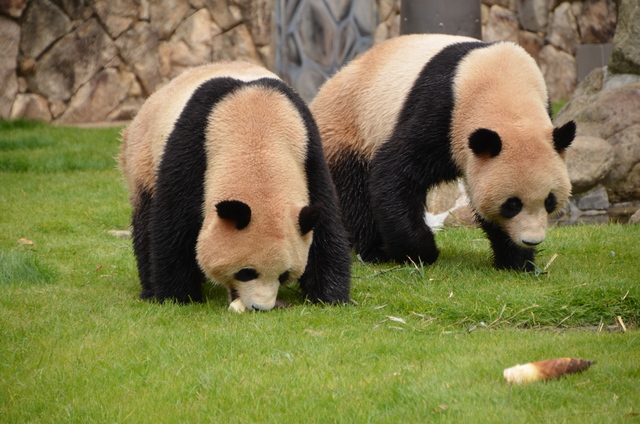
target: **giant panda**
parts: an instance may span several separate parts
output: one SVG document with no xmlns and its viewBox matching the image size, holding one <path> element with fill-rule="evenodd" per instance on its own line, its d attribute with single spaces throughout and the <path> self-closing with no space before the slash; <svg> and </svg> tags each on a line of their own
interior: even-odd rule
<svg viewBox="0 0 640 424">
<path fill-rule="evenodd" d="M 485 43 L 463 36 L 421 34 L 401 36 L 378 45 L 354 60 L 324 84 L 310 106 L 320 130 L 324 150 L 338 193 L 344 221 L 356 250 L 363 260 L 372 262 L 394 260 L 433 263 L 439 255 L 432 232 L 423 219 L 427 191 L 440 183 L 462 177 L 478 221 L 490 240 L 496 267 L 502 269 L 533 270 L 536 247 L 545 239 L 549 215 L 561 209 L 568 199 L 571 187 L 564 159 L 566 150 L 575 136 L 575 124 L 570 122 L 559 128 L 553 127 L 545 82 L 533 58 L 517 45 L 509 42 Z"/>
<path fill-rule="evenodd" d="M 148 98 L 135 118 L 123 133 L 119 161 L 129 190 L 132 207 L 133 244 L 142 288 L 141 298 L 162 301 L 169 299 L 182 303 L 203 301 L 201 284 L 207 279 L 227 287 L 230 302 L 239 299 L 248 310 L 268 310 L 275 307 L 279 286 L 298 280 L 301 289 L 311 302 L 340 303 L 349 302 L 350 256 L 348 240 L 340 218 L 337 198 L 323 154 L 317 127 L 308 108 L 294 91 L 266 69 L 245 62 L 221 62 L 198 67 L 183 73 Z"/>
</svg>

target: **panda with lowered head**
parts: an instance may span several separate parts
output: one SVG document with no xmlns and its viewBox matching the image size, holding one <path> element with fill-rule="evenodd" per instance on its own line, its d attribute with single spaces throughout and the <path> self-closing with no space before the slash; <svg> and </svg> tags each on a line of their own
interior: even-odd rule
<svg viewBox="0 0 640 424">
<path fill-rule="evenodd" d="M 468 37 L 445 35 L 407 35 L 386 41 L 358 57 L 324 84 L 311 106 L 322 137 L 324 150 L 338 193 L 344 221 L 357 253 L 366 261 L 419 261 L 433 263 L 439 255 L 432 232 L 423 219 L 427 191 L 440 183 L 462 177 L 478 220 L 490 240 L 496 268 L 532 270 L 536 246 L 544 241 L 549 215 L 561 209 L 568 199 L 571 186 L 564 160 L 565 151 L 575 137 L 575 125 L 572 121 L 557 129 L 551 122 L 548 95 L 544 80 L 534 60 L 520 47 L 510 42 L 484 43 Z"/>
<path fill-rule="evenodd" d="M 323 154 L 317 128 L 310 112 L 298 95 L 275 75 L 263 68 L 245 62 L 221 62 L 195 68 L 182 74 L 148 98 L 136 117 L 123 133 L 120 164 L 128 186 L 132 205 L 133 242 L 142 288 L 141 298 L 161 301 L 172 299 L 179 302 L 202 301 L 201 283 L 207 278 L 226 287 L 231 301 L 238 299 L 249 310 L 268 310 L 275 307 L 279 286 L 299 279 L 300 288 L 312 302 L 340 303 L 349 301 L 350 261 L 348 240 L 340 219 L 337 198 Z"/>
</svg>

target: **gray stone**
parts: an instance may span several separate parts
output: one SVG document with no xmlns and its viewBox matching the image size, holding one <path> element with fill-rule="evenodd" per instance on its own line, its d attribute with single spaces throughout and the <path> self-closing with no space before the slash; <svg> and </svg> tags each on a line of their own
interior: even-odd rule
<svg viewBox="0 0 640 424">
<path fill-rule="evenodd" d="M 0 14 L 4 14 L 14 18 L 20 18 L 27 4 L 27 0 L 2 0 L 0 3 Z"/>
<path fill-rule="evenodd" d="M 15 99 L 11 112 L 10 119 L 22 119 L 44 121 L 48 122 L 51 121 L 52 117 L 47 100 L 41 96 L 36 94 L 18 94 Z"/>
<path fill-rule="evenodd" d="M 116 55 L 116 48 L 110 38 L 104 31 L 95 19 L 91 19 L 53 45 L 42 57 L 37 64 L 35 72 L 26 78 L 30 92 L 43 94 L 49 101 L 60 100 L 68 100 L 79 87 L 88 81 L 107 63 Z"/>
<path fill-rule="evenodd" d="M 613 168 L 614 162 L 614 148 L 606 141 L 597 137 L 581 136 L 577 136 L 567 151 L 567 166 L 572 185 L 572 190 L 574 194 L 585 192 L 600 184 Z"/>
<path fill-rule="evenodd" d="M 540 60 L 539 65 L 545 79 L 551 101 L 559 101 L 569 99 L 575 88 L 577 83 L 577 66 L 576 59 L 570 54 L 555 48 L 551 45 L 545 45 L 540 52 Z"/>
<path fill-rule="evenodd" d="M 640 210 L 637 210 L 629 219 L 629 224 L 639 224 L 640 222 Z"/>
<path fill-rule="evenodd" d="M 114 39 L 118 37 L 124 32 L 129 29 L 138 18 L 141 8 L 139 0 L 93 0 L 93 7 L 101 22 L 103 22 L 108 32 Z"/>
<path fill-rule="evenodd" d="M 146 95 L 152 94 L 163 82 L 162 76 L 160 70 L 160 57 L 158 52 L 159 40 L 158 34 L 152 25 L 146 22 L 138 22 L 133 27 L 118 38 L 115 42 L 120 51 L 120 54 L 126 63 L 133 68 L 133 70 L 140 80 L 144 89 Z"/>
<path fill-rule="evenodd" d="M 483 36 L 483 40 L 487 42 L 502 41 L 509 41 L 518 42 L 519 25 L 517 17 L 515 13 L 503 7 L 495 5 L 490 8 L 489 18 Z"/>
<path fill-rule="evenodd" d="M 92 0 L 52 0 L 52 2 L 59 6 L 72 20 L 86 20 L 90 18 L 93 13 L 90 6 L 87 4 Z"/>
<path fill-rule="evenodd" d="M 378 22 L 383 22 L 390 18 L 393 12 L 396 10 L 399 12 L 400 6 L 400 0 L 376 0 L 377 7 L 378 13 Z"/>
<path fill-rule="evenodd" d="M 205 0 L 206 6 L 217 25 L 226 31 L 234 27 L 240 23 L 242 19 L 236 16 L 233 12 L 231 7 L 232 3 L 232 0 Z M 295 1 L 289 0 L 285 6 L 287 12 L 291 9 L 290 13 L 292 13 L 299 2 Z"/>
<path fill-rule="evenodd" d="M 580 14 L 576 15 L 578 20 L 582 44 L 589 44 L 612 43 L 616 29 L 616 9 L 613 0 L 587 0 L 582 3 Z"/>
<path fill-rule="evenodd" d="M 541 31 L 545 30 L 547 23 L 549 10 L 548 0 L 518 0 L 518 5 L 517 9 L 519 13 L 519 19 L 523 28 L 530 31 Z"/>
<path fill-rule="evenodd" d="M 609 69 L 611 72 L 618 73 L 640 74 L 640 3 L 636 0 L 619 0 L 618 7 L 618 20 L 615 35 L 613 41 L 613 50 Z"/>
<path fill-rule="evenodd" d="M 572 11 L 570 2 L 563 2 L 554 10 L 552 19 L 547 37 L 548 42 L 558 48 L 575 56 L 577 46 L 580 40 L 580 36 L 576 19 Z"/>
<path fill-rule="evenodd" d="M 606 189 L 603 187 L 599 187 L 581 195 L 574 197 L 574 201 L 576 205 L 581 211 L 598 210 L 604 210 L 608 209 L 609 205 L 609 201 Z"/>
<path fill-rule="evenodd" d="M 131 86 L 136 83 L 134 74 L 130 72 L 119 72 L 114 68 L 109 68 L 100 72 L 91 80 L 82 86 L 72 98 L 67 109 L 57 122 L 65 124 L 75 123 L 98 122 L 105 121 L 110 113 L 116 109 L 127 97 L 131 89 Z"/>
<path fill-rule="evenodd" d="M 144 103 L 144 99 L 138 97 L 136 98 L 127 98 L 124 102 L 119 105 L 107 116 L 106 120 L 110 122 L 119 121 L 129 121 L 133 119 L 136 115 Z"/>
<path fill-rule="evenodd" d="M 71 21 L 59 7 L 47 0 L 32 0 L 29 7 L 25 13 L 25 17 L 22 26 L 22 37 L 20 43 L 20 47 L 23 54 L 28 57 L 36 58 L 53 43 L 71 31 L 72 28 Z"/>
<path fill-rule="evenodd" d="M 12 20 L 0 15 L 0 45 L 4 47 L 0 49 L 0 81 L 3 81 L 0 85 L 0 117 L 5 119 L 9 117 L 14 99 L 19 90 L 17 74 L 16 73 L 18 65 L 17 61 L 20 36 L 20 28 L 18 24 Z"/>
<path fill-rule="evenodd" d="M 275 0 L 266 0 L 262 1 L 248 0 L 235 0 L 241 11 L 254 43 L 258 46 L 262 46 L 269 45 L 273 41 L 272 28 L 273 24 L 272 19 L 275 8 Z"/>
</svg>

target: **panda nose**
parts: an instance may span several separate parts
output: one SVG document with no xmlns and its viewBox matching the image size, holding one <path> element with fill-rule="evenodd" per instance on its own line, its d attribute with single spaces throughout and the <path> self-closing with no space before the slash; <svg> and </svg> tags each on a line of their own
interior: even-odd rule
<svg viewBox="0 0 640 424">
<path fill-rule="evenodd" d="M 541 241 L 531 242 L 532 241 L 523 240 L 522 241 L 525 245 L 533 247 L 538 245 L 542 242 Z"/>
</svg>

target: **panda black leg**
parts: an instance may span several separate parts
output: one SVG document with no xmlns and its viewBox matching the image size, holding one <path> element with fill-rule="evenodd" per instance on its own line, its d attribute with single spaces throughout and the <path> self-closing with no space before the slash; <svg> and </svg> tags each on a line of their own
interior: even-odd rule
<svg viewBox="0 0 640 424">
<path fill-rule="evenodd" d="M 134 253 L 136 257 L 139 276 L 142 290 L 140 296 L 143 299 L 149 299 L 154 297 L 153 285 L 151 279 L 150 247 L 149 238 L 149 215 L 152 202 L 152 197 L 149 191 L 143 190 L 139 196 L 137 204 L 132 213 L 132 233 Z"/>
<path fill-rule="evenodd" d="M 490 241 L 494 256 L 494 266 L 499 269 L 506 269 L 524 271 L 534 271 L 535 268 L 534 261 L 536 250 L 535 248 L 524 248 L 515 244 L 504 230 L 495 224 L 482 219 L 478 217 L 478 220 Z"/>
<path fill-rule="evenodd" d="M 364 159 L 351 152 L 346 152 L 340 155 L 340 160 L 331 167 L 332 175 L 338 193 L 338 197 L 341 205 L 342 218 L 356 253 L 365 261 L 374 263 L 388 261 L 388 256 L 381 248 L 383 244 L 382 238 L 373 217 L 371 206 L 371 200 L 368 185 L 369 179 L 368 162 Z"/>
</svg>

